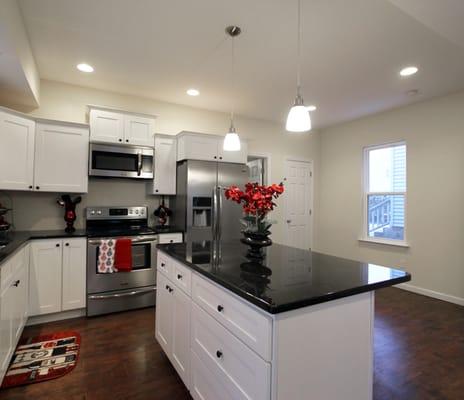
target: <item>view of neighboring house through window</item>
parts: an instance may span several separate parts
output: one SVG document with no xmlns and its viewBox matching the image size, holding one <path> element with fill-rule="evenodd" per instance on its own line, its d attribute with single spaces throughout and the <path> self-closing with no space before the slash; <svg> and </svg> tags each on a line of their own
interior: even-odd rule
<svg viewBox="0 0 464 400">
<path fill-rule="evenodd" d="M 406 187 L 406 146 L 404 142 L 386 145 L 369 147 L 365 149 L 365 169 L 364 173 L 365 189 L 365 218 L 364 231 L 367 238 L 372 240 L 379 239 L 379 241 L 405 241 L 405 219 Z"/>
</svg>

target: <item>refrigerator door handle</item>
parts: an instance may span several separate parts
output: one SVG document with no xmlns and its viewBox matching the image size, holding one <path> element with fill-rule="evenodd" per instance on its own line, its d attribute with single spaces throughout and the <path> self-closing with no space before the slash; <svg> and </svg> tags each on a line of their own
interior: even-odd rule
<svg viewBox="0 0 464 400">
<path fill-rule="evenodd" d="M 221 224 L 222 224 L 221 218 L 222 210 L 222 195 L 221 188 L 219 185 L 217 188 L 217 197 L 218 205 L 217 209 L 218 209 L 217 215 L 218 213 L 217 233 L 217 240 L 219 241 L 221 240 L 222 232 L 222 228 Z"/>
<path fill-rule="evenodd" d="M 213 241 L 217 239 L 217 233 L 218 215 L 218 211 L 217 192 L 216 187 L 214 187 L 212 191 L 212 198 L 213 202 L 212 209 L 213 214 L 212 229 L 212 237 Z"/>
</svg>

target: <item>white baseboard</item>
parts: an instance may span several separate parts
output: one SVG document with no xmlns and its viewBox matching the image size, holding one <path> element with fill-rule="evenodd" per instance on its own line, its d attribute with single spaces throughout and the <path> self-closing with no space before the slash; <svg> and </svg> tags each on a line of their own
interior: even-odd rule
<svg viewBox="0 0 464 400">
<path fill-rule="evenodd" d="M 26 325 L 27 326 L 35 325 L 45 323 L 68 319 L 81 317 L 86 315 L 86 308 L 80 309 L 61 312 L 50 314 L 34 316 L 28 318 Z"/>
<path fill-rule="evenodd" d="M 438 299 L 463 306 L 464 306 L 464 298 L 462 298 L 435 291 L 419 287 L 405 283 L 402 283 L 395 286 L 395 287 L 419 294 Z"/>
</svg>

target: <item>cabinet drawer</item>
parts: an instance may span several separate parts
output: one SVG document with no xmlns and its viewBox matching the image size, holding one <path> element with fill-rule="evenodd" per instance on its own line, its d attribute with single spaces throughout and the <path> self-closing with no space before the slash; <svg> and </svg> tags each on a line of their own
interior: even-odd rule
<svg viewBox="0 0 464 400">
<path fill-rule="evenodd" d="M 189 296 L 191 296 L 191 280 L 192 274 L 191 270 L 186 267 L 175 261 L 172 261 L 172 279 L 176 286 L 177 286 Z"/>
<path fill-rule="evenodd" d="M 158 236 L 158 240 L 159 244 L 178 243 L 182 243 L 183 241 L 183 234 L 181 233 L 174 233 L 170 234 L 159 234 Z"/>
<path fill-rule="evenodd" d="M 158 251 L 157 256 L 157 271 L 158 271 L 164 274 L 167 278 L 172 279 L 173 271 L 172 273 L 173 266 L 173 262 L 171 258 L 164 253 L 160 251 Z"/>
<path fill-rule="evenodd" d="M 231 384 L 237 388 L 237 392 L 243 393 L 243 398 L 251 400 L 262 400 L 270 398 L 270 364 L 266 362 L 208 314 L 193 303 L 192 309 L 191 328 L 192 341 L 191 346 L 192 350 L 209 369 L 215 371 L 227 385 Z"/>
<path fill-rule="evenodd" d="M 249 305 L 235 298 L 224 289 L 219 288 L 198 275 L 194 274 L 192 278 L 192 298 L 197 304 L 227 328 L 231 332 L 267 361 L 271 361 L 272 320 L 256 310 Z"/>
<path fill-rule="evenodd" d="M 220 377 L 220 376 L 209 369 L 206 366 L 196 354 L 192 350 L 191 357 L 191 371 L 191 386 L 190 393 L 194 400 L 249 400 L 232 385 L 228 386 Z"/>
</svg>

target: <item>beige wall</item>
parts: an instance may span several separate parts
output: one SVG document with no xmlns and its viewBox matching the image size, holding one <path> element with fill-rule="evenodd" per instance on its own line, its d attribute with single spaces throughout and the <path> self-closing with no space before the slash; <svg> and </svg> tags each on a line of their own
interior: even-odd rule
<svg viewBox="0 0 464 400">
<path fill-rule="evenodd" d="M 387 265 L 403 267 L 412 273 L 413 279 L 411 285 L 428 290 L 445 294 L 447 299 L 464 304 L 464 92 L 455 94 L 368 117 L 326 129 L 321 132 L 319 185 L 315 243 L 315 249 L 332 254 Z M 408 182 L 407 239 L 411 247 L 407 249 L 377 244 L 359 243 L 362 220 L 362 151 L 364 146 L 396 141 L 405 139 L 407 143 L 407 176 Z"/>
<path fill-rule="evenodd" d="M 48 81 L 41 81 L 41 106 L 30 114 L 37 116 L 68 121 L 87 122 L 87 104 L 95 104 L 158 115 L 156 123 L 156 131 L 161 133 L 175 134 L 183 130 L 187 130 L 213 134 L 224 134 L 229 125 L 229 116 L 225 113 L 214 112 L 124 95 Z M 249 149 L 251 153 L 256 152 L 271 154 L 271 182 L 280 182 L 283 177 L 283 165 L 285 157 L 290 156 L 314 159 L 317 178 L 319 137 L 317 132 L 299 135 L 287 135 L 282 124 L 248 118 L 239 117 L 236 122 L 236 127 L 240 135 L 249 140 Z M 15 205 L 15 223 L 19 229 L 44 229 L 62 227 L 62 210 L 54 205 L 57 194 L 40 194 L 16 192 L 12 194 Z M 89 186 L 89 193 L 84 200 L 84 204 L 97 205 L 105 204 L 146 203 L 157 205 L 159 199 L 145 194 L 144 183 L 124 180 L 92 180 Z M 278 224 L 273 228 L 273 239 L 277 242 L 284 241 L 282 214 L 282 207 L 278 207 L 272 218 L 278 220 Z M 82 218 L 78 223 L 82 225 Z"/>
</svg>

